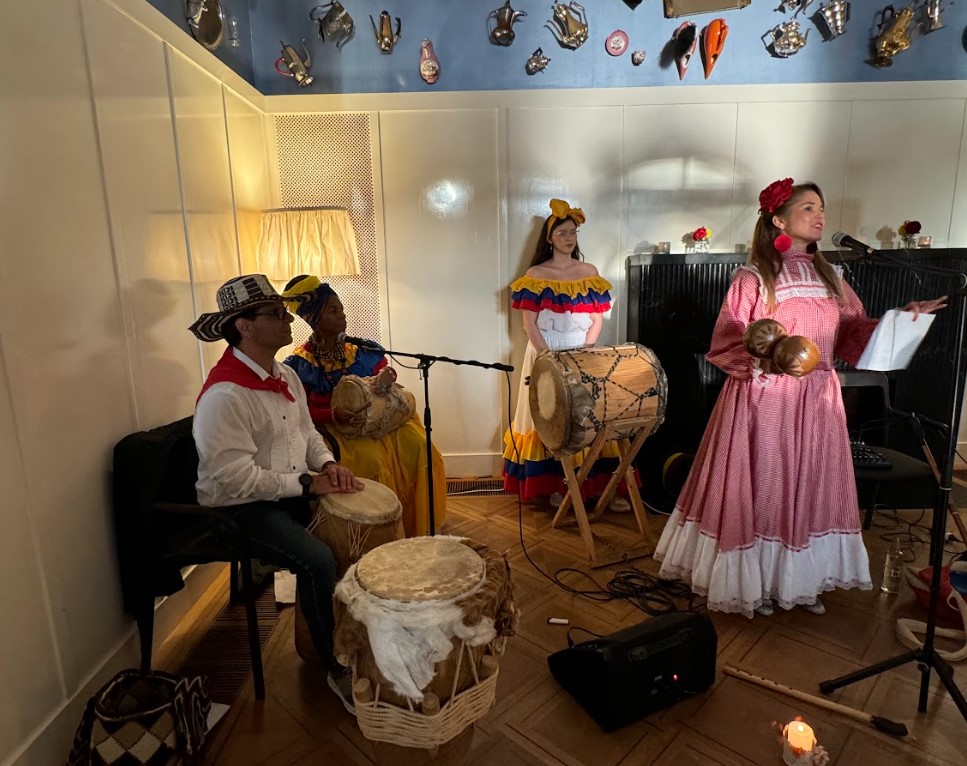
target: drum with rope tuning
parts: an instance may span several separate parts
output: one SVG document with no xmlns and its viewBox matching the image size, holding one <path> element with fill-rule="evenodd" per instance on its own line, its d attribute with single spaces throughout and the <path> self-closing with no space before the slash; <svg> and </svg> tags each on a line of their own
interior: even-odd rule
<svg viewBox="0 0 967 766">
<path fill-rule="evenodd" d="M 611 438 L 631 438 L 640 428 L 640 418 L 654 419 L 656 428 L 663 422 L 667 392 L 667 379 L 659 361 L 651 350 L 638 344 L 630 344 L 545 352 L 536 359 L 530 376 L 529 393 L 531 413 L 538 434 L 545 446 L 554 454 L 572 454 L 588 446 L 604 424 L 636 419 L 639 425 L 623 430 L 618 427 Z"/>
<path fill-rule="evenodd" d="M 350 568 L 334 590 L 335 654 L 339 662 L 353 668 L 353 693 L 359 727 L 369 740 L 405 747 L 431 750 L 454 740 L 489 711 L 494 701 L 499 659 L 507 637 L 515 633 L 517 618 L 509 566 L 504 555 L 466 538 L 437 536 L 411 538 L 388 543 L 370 552 Z"/>
<path fill-rule="evenodd" d="M 312 534 L 327 545 L 333 553 L 337 565 L 336 578 L 340 578 L 348 568 L 368 552 L 386 543 L 404 538 L 400 500 L 392 490 L 373 480 L 360 478 L 365 488 L 353 493 L 331 493 L 318 497 L 316 514 L 309 528 Z M 297 652 L 304 660 L 315 661 L 317 656 L 300 603 L 296 599 L 295 638 Z"/>
</svg>

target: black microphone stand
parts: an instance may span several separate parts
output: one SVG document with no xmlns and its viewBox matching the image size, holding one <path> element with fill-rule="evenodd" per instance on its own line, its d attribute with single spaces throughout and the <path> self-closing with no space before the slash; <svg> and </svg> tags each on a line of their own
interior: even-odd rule
<svg viewBox="0 0 967 766">
<path fill-rule="evenodd" d="M 938 676 L 963 717 L 967 721 L 967 701 L 955 683 L 953 668 L 935 650 L 935 638 L 941 582 L 941 572 L 949 496 L 951 492 L 961 391 L 960 380 L 963 361 L 964 325 L 967 314 L 967 296 L 963 293 L 967 282 L 967 275 L 954 269 L 924 265 L 913 265 L 891 256 L 877 252 L 869 257 L 887 267 L 909 269 L 917 272 L 935 274 L 958 280 L 959 285 L 952 292 L 951 299 L 956 303 L 953 367 L 953 383 L 948 403 L 948 418 L 946 424 L 941 424 L 946 432 L 946 450 L 933 514 L 929 560 L 932 570 L 928 616 L 922 647 L 879 662 L 857 671 L 819 684 L 822 694 L 829 694 L 837 689 L 911 662 L 917 663 L 921 676 L 918 711 L 926 713 L 931 669 L 936 670 Z"/>
<path fill-rule="evenodd" d="M 500 363 L 485 363 L 474 360 L 455 359 L 445 356 L 439 356 L 409 353 L 387 349 L 374 342 L 369 346 L 369 350 L 378 350 L 392 357 L 402 357 L 416 359 L 423 379 L 424 397 L 424 409 L 423 420 L 426 436 L 425 446 L 426 454 L 426 469 L 428 493 L 429 523 L 429 534 L 435 537 L 435 509 L 432 467 L 432 424 L 429 391 L 429 369 L 436 362 L 444 362 L 456 365 L 466 365 L 509 372 L 514 370 L 513 366 Z"/>
</svg>

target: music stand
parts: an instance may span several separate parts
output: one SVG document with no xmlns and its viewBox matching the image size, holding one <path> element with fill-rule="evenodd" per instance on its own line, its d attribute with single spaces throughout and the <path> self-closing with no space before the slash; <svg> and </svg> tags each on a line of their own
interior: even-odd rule
<svg viewBox="0 0 967 766">
<path fill-rule="evenodd" d="M 456 365 L 467 365 L 485 368 L 490 368 L 510 373 L 514 370 L 513 366 L 500 363 L 485 363 L 474 360 L 455 359 L 445 356 L 441 356 L 403 352 L 385 348 L 373 341 L 369 346 L 370 350 L 378 350 L 389 356 L 410 358 L 418 360 L 417 368 L 422 372 L 424 395 L 424 406 L 423 423 L 426 435 L 425 444 L 429 518 L 429 536 L 435 536 L 435 507 L 432 468 L 432 424 L 429 391 L 429 370 L 434 362 L 444 362 Z"/>
<path fill-rule="evenodd" d="M 967 297 L 963 292 L 967 282 L 967 275 L 953 269 L 924 265 L 912 265 L 878 252 L 874 257 L 885 266 L 941 275 L 957 280 L 959 284 L 949 294 L 956 305 L 956 322 L 953 363 L 953 384 L 951 388 L 947 422 L 945 426 L 947 439 L 946 450 L 931 527 L 930 562 L 932 573 L 927 623 L 922 647 L 879 662 L 857 671 L 819 684 L 822 694 L 829 694 L 835 690 L 910 662 L 916 662 L 922 674 L 918 707 L 919 712 L 926 713 L 931 668 L 935 670 L 964 719 L 967 720 L 967 701 L 953 679 L 954 672 L 949 663 L 938 654 L 935 648 L 935 638 L 941 580 L 941 572 L 947 513 L 952 483 L 957 431 L 965 320 L 967 313 Z"/>
</svg>

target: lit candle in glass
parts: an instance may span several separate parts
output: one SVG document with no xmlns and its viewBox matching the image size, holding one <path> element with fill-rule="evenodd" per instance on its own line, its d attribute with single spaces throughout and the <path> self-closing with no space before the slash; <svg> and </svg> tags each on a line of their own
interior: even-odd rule
<svg viewBox="0 0 967 766">
<path fill-rule="evenodd" d="M 783 730 L 783 760 L 789 766 L 798 766 L 802 764 L 812 763 L 810 754 L 817 742 L 813 729 L 801 720 L 797 719 L 786 725 Z"/>
</svg>

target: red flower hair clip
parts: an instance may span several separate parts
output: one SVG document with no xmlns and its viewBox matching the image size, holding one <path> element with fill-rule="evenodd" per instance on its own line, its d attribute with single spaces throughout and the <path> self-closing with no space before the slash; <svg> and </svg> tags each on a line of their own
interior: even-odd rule
<svg viewBox="0 0 967 766">
<path fill-rule="evenodd" d="M 786 178 L 784 179 L 775 181 L 765 188 L 759 195 L 759 214 L 765 214 L 772 215 L 787 202 L 788 202 L 792 195 L 792 189 L 794 182 L 792 178 Z"/>
</svg>

